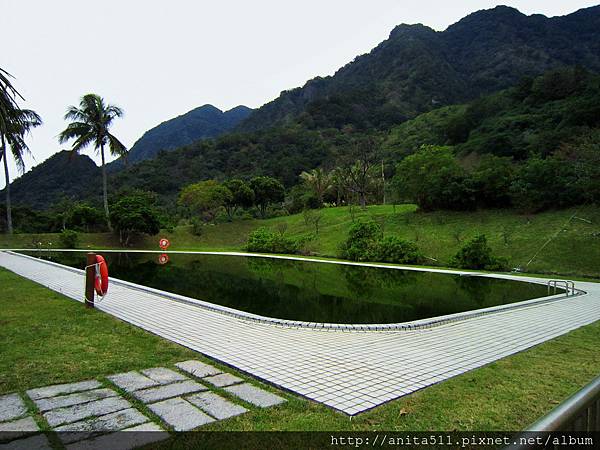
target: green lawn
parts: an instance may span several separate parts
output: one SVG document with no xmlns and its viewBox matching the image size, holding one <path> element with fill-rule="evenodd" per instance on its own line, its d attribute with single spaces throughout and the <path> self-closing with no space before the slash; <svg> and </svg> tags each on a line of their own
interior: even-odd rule
<svg viewBox="0 0 600 450">
<path fill-rule="evenodd" d="M 535 215 L 522 215 L 510 210 L 490 210 L 471 212 L 449 212 L 417 213 L 414 205 L 396 206 L 371 206 L 364 212 L 355 207 L 326 208 L 321 211 L 322 216 L 318 237 L 308 244 L 308 250 L 315 255 L 333 257 L 337 256 L 339 245 L 346 236 L 353 219 L 371 218 L 380 222 L 386 235 L 393 235 L 415 241 L 433 265 L 445 266 L 460 247 L 470 238 L 479 233 L 485 234 L 496 254 L 508 258 L 512 267 L 523 266 L 531 273 L 555 274 L 584 277 L 600 278 L 600 207 L 586 207 L 556 211 L 549 211 Z M 314 225 L 305 223 L 303 214 L 262 220 L 237 220 L 233 222 L 206 226 L 202 237 L 192 236 L 189 227 L 178 227 L 171 233 L 161 233 L 172 241 L 171 250 L 242 250 L 248 232 L 262 225 L 285 231 L 291 237 L 301 237 L 314 233 Z M 31 247 L 33 242 L 41 242 L 45 248 L 50 241 L 55 249 L 58 245 L 58 235 L 15 235 L 11 237 L 4 235 L 0 237 L 0 248 Z M 81 248 L 118 248 L 118 241 L 110 234 L 81 234 Z M 146 237 L 135 243 L 135 248 L 158 249 L 158 237 Z M 526 268 L 527 263 L 549 238 L 556 236 Z M 574 213 L 577 217 L 568 223 Z"/>
<path fill-rule="evenodd" d="M 600 371 L 600 361 L 596 356 L 600 335 L 600 321 L 536 347 L 384 405 L 350 420 L 346 416 L 318 404 L 284 393 L 289 401 L 284 405 L 263 410 L 255 408 L 248 414 L 203 427 L 207 430 L 347 430 L 360 431 L 383 430 L 514 430 L 524 428 L 595 377 Z M 4 288 L 0 300 L 0 394 L 56 383 L 77 381 L 112 374 L 117 372 L 163 365 L 190 358 L 206 359 L 196 353 L 113 318 L 99 311 L 87 309 L 80 304 L 0 268 L 0 285 Z"/>
</svg>

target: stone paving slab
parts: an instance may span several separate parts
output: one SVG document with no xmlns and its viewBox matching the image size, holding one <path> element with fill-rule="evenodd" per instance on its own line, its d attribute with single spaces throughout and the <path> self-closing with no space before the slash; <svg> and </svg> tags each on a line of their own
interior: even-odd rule
<svg viewBox="0 0 600 450">
<path fill-rule="evenodd" d="M 10 433 L 10 437 L 14 439 L 23 435 L 33 432 L 39 431 L 39 427 L 33 418 L 31 416 L 9 422 L 0 423 L 0 433 Z"/>
<path fill-rule="evenodd" d="M 207 390 L 208 388 L 201 384 L 191 380 L 188 381 L 180 382 L 146 389 L 134 392 L 133 395 L 139 400 L 145 403 L 150 403 L 190 393 Z"/>
<path fill-rule="evenodd" d="M 164 440 L 170 437 L 169 433 L 164 431 L 158 426 L 151 423 L 147 423 L 123 430 L 101 436 L 88 440 L 80 441 L 66 446 L 66 450 L 129 450 Z"/>
<path fill-rule="evenodd" d="M 164 431 L 160 426 L 156 424 L 151 422 L 147 422 L 147 423 L 142 424 L 122 430 L 124 432 L 155 432 Z M 161 434 L 163 434 L 168 436 L 168 432 L 165 432 Z"/>
<path fill-rule="evenodd" d="M 43 414 L 49 425 L 52 427 L 68 423 L 76 422 L 91 416 L 99 416 L 126 409 L 131 408 L 131 404 L 127 400 L 116 397 L 112 397 L 104 399 L 57 409 L 49 411 Z"/>
<path fill-rule="evenodd" d="M 225 373 L 213 376 L 204 378 L 204 380 L 217 387 L 224 387 L 243 382 L 243 379 L 233 375 L 229 373 Z"/>
<path fill-rule="evenodd" d="M 208 364 L 195 360 L 189 360 L 187 361 L 179 362 L 175 364 L 178 368 L 196 377 L 201 378 L 222 373 L 222 371 Z"/>
<path fill-rule="evenodd" d="M 141 373 L 155 381 L 161 384 L 167 384 L 179 381 L 184 381 L 190 379 L 185 376 L 168 368 L 159 367 L 157 368 L 153 368 L 142 370 Z"/>
<path fill-rule="evenodd" d="M 54 409 L 85 403 L 92 401 L 110 397 L 114 397 L 118 395 L 114 390 L 104 388 L 94 390 L 59 396 L 55 397 L 38 399 L 34 401 L 39 410 L 42 412 L 48 411 Z"/>
<path fill-rule="evenodd" d="M 46 436 L 42 434 L 29 437 L 12 441 L 7 444 L 0 444 L 0 450 L 53 450 Z"/>
<path fill-rule="evenodd" d="M 130 408 L 124 410 L 61 426 L 53 429 L 58 432 L 69 432 L 60 434 L 59 437 L 65 444 L 89 438 L 97 434 L 103 433 L 111 431 L 116 431 L 142 424 L 148 422 L 148 418 L 134 408 Z"/>
<path fill-rule="evenodd" d="M 203 425 L 214 421 L 214 419 L 204 413 L 181 397 L 177 397 L 149 405 L 150 409 L 173 428 L 176 431 L 188 431 Z"/>
<path fill-rule="evenodd" d="M 284 398 L 247 383 L 223 388 L 228 392 L 254 405 L 265 408 L 286 402 Z"/>
<path fill-rule="evenodd" d="M 203 392 L 186 397 L 186 400 L 200 408 L 211 416 L 219 420 L 225 419 L 242 414 L 248 411 L 247 409 L 239 405 L 235 404 L 220 396 L 212 392 Z"/>
<path fill-rule="evenodd" d="M 11 420 L 22 416 L 27 413 L 27 409 L 25 404 L 22 398 L 16 393 L 0 396 L 0 422 Z"/>
<path fill-rule="evenodd" d="M 159 382 L 154 380 L 135 371 L 131 371 L 129 372 L 113 375 L 106 377 L 116 385 L 127 392 L 132 392 L 137 390 L 159 385 Z"/>
<path fill-rule="evenodd" d="M 101 383 L 95 380 L 89 380 L 80 382 L 54 385 L 45 387 L 28 390 L 27 395 L 33 400 L 67 394 L 94 389 L 101 387 Z"/>
</svg>

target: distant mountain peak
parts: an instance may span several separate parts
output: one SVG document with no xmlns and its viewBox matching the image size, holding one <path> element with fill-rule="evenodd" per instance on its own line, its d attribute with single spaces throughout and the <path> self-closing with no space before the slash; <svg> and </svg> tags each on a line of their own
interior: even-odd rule
<svg viewBox="0 0 600 450">
<path fill-rule="evenodd" d="M 231 130 L 243 120 L 247 118 L 253 110 L 241 104 L 225 112 L 211 104 L 204 104 L 181 115 L 163 122 L 145 133 L 136 142 L 130 150 L 128 156 L 128 163 L 134 163 L 155 157 L 162 150 L 169 151 L 182 146 L 188 145 L 196 141 L 203 139 L 215 138 Z M 123 167 L 122 161 L 118 160 L 110 164 L 112 170 Z"/>
</svg>

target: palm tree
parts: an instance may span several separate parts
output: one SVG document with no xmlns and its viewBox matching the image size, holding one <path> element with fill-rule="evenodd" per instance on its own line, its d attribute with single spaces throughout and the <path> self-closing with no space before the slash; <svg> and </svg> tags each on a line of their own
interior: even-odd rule
<svg viewBox="0 0 600 450">
<path fill-rule="evenodd" d="M 323 206 L 323 198 L 325 193 L 331 188 L 330 175 L 321 168 L 311 170 L 310 172 L 302 172 L 299 177 L 313 190 L 319 202 L 319 207 Z"/>
<path fill-rule="evenodd" d="M 0 67 L 0 158 L 4 164 L 7 224 L 7 230 L 9 234 L 13 233 L 10 193 L 10 180 L 9 176 L 7 147 L 10 146 L 11 151 L 20 172 L 24 172 L 24 167 L 23 154 L 30 151 L 24 139 L 25 135 L 34 127 L 41 125 L 41 119 L 33 110 L 21 110 L 17 103 L 17 98 L 23 99 L 19 92 L 13 87 L 10 81 L 11 75 Z"/>
<path fill-rule="evenodd" d="M 18 97 L 24 99 L 12 85 L 9 79 L 14 77 L 0 67 L 0 133 L 5 133 L 9 123 L 13 123 L 15 119 L 14 112 L 19 109 L 15 99 Z"/>
<path fill-rule="evenodd" d="M 9 146 L 20 174 L 24 172 L 25 166 L 23 156 L 26 153 L 30 153 L 24 138 L 30 131 L 33 128 L 42 124 L 42 120 L 38 114 L 31 110 L 25 109 L 15 109 L 8 115 L 9 119 L 4 124 L 4 129 L 0 134 L 0 158 L 3 158 L 4 170 L 6 186 L 5 188 L 6 200 L 7 230 L 9 234 L 13 233 L 12 217 L 10 193 L 10 182 L 8 164 L 8 154 L 7 150 Z"/>
<path fill-rule="evenodd" d="M 86 94 L 81 98 L 79 107 L 70 106 L 64 118 L 71 122 L 65 130 L 60 133 L 58 139 L 61 144 L 75 138 L 72 148 L 73 152 L 78 153 L 87 146 L 93 144 L 96 151 L 101 155 L 103 183 L 103 201 L 107 224 L 111 229 L 109 214 L 107 191 L 107 179 L 104 148 L 108 144 L 111 156 L 125 156 L 127 152 L 126 147 L 113 135 L 108 131 L 115 118 L 123 116 L 123 110 L 117 106 L 105 104 L 104 99 L 96 94 Z"/>
</svg>

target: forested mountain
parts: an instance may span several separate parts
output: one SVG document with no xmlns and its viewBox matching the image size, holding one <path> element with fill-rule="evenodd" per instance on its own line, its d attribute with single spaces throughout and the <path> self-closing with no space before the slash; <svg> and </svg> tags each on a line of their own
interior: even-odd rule
<svg viewBox="0 0 600 450">
<path fill-rule="evenodd" d="M 534 79 L 524 79 L 518 86 L 485 96 L 466 104 L 438 108 L 392 128 L 389 133 L 375 134 L 379 141 L 378 158 L 385 160 L 388 174 L 393 175 L 397 163 L 426 144 L 447 146 L 468 165 L 476 163 L 486 154 L 508 158 L 516 164 L 533 157 L 546 157 L 560 150 L 564 145 L 573 143 L 600 130 L 600 77 L 577 67 L 554 70 Z M 332 130 L 309 130 L 297 124 L 258 132 L 226 135 L 214 141 L 202 141 L 168 153 L 162 153 L 153 160 L 145 161 L 115 175 L 112 182 L 115 189 L 128 190 L 135 188 L 154 191 L 164 198 L 173 198 L 182 186 L 204 179 L 238 177 L 247 178 L 263 174 L 278 177 L 289 187 L 298 183 L 298 173 L 321 165 L 328 169 L 347 164 L 356 142 L 366 137 L 366 133 Z"/>
<path fill-rule="evenodd" d="M 311 80 L 304 87 L 283 93 L 279 98 L 255 111 L 236 128 L 214 139 L 190 140 L 183 147 L 172 149 L 185 133 L 186 115 L 173 119 L 146 133 L 131 150 L 130 167 L 111 174 L 110 189 L 114 193 L 138 188 L 156 192 L 165 205 L 171 205 L 181 187 L 200 180 L 267 175 L 278 177 L 288 188 L 298 183 L 298 175 L 303 171 L 322 166 L 327 169 L 352 163 L 360 140 L 375 139 L 390 176 L 399 161 L 425 144 L 449 145 L 460 158 L 487 153 L 509 157 L 517 163 L 533 156 L 546 157 L 562 145 L 599 128 L 600 81 L 596 73 L 600 72 L 600 7 L 589 8 L 563 17 L 526 16 L 511 8 L 499 7 L 474 13 L 440 33 L 421 25 L 400 25 L 393 30 L 389 38 L 367 55 L 360 56 L 330 77 Z M 62 196 L 61 190 L 79 192 L 69 179 L 72 168 L 44 168 L 52 159 L 15 181 L 14 203 L 48 207 Z M 204 106 L 198 114 L 202 117 L 218 117 L 232 114 L 238 119 L 249 112 L 244 107 L 223 114 L 214 107 Z M 145 138 L 162 143 L 152 148 L 141 146 Z M 89 197 L 94 202 L 101 186 L 98 178 L 98 188 Z M 152 151 L 157 156 L 144 160 Z"/>
<path fill-rule="evenodd" d="M 211 105 L 203 105 L 184 114 L 164 122 L 144 133 L 142 137 L 133 145 L 128 154 L 128 164 L 155 157 L 162 150 L 168 151 L 191 143 L 201 139 L 218 137 L 232 129 L 247 117 L 253 111 L 245 106 L 238 106 L 225 112 Z M 112 164 L 112 169 L 122 166 L 121 160 Z"/>
<path fill-rule="evenodd" d="M 367 54 L 358 57 L 329 77 L 318 77 L 309 81 L 302 87 L 283 92 L 278 98 L 256 110 L 237 127 L 237 131 L 253 131 L 292 121 L 298 118 L 310 128 L 354 126 L 360 128 L 384 128 L 440 106 L 469 101 L 483 94 L 487 94 L 514 85 L 525 76 L 535 76 L 557 67 L 579 65 L 593 71 L 600 71 L 600 6 L 584 9 L 566 16 L 549 18 L 541 15 L 527 16 L 510 7 L 500 6 L 493 9 L 475 12 L 442 32 L 437 32 L 423 25 L 399 25 L 391 33 L 389 38 Z"/>
<path fill-rule="evenodd" d="M 565 144 L 587 135 L 594 129 L 600 129 L 600 76 L 585 71 L 579 68 L 553 70 L 535 79 L 524 79 L 515 87 L 482 97 L 467 104 L 444 107 L 421 115 L 414 119 L 392 128 L 383 145 L 385 153 L 390 160 L 399 160 L 415 152 L 423 145 L 441 145 L 452 146 L 459 157 L 466 158 L 474 154 L 489 154 L 501 157 L 509 157 L 515 161 L 521 161 L 534 156 L 545 157 L 557 151 Z"/>
<path fill-rule="evenodd" d="M 101 170 L 88 156 L 76 154 L 63 150 L 49 158 L 16 180 L 11 185 L 11 198 L 16 205 L 30 207 L 36 209 L 47 209 L 64 197 L 74 200 L 88 200 L 94 202 L 101 200 Z"/>
</svg>

